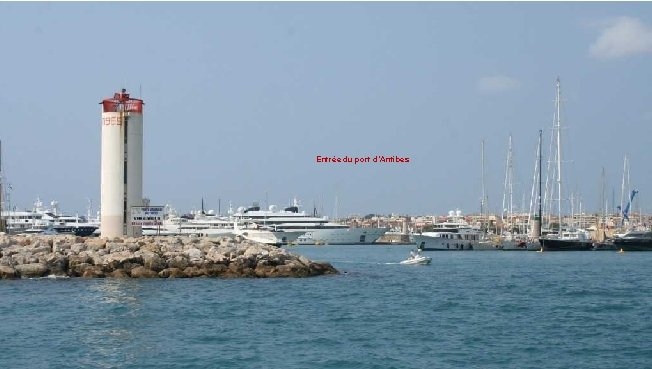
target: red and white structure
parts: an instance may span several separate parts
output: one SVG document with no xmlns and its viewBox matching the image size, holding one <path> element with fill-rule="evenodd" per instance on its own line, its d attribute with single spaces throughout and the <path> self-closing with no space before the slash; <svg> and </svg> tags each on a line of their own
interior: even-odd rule
<svg viewBox="0 0 652 369">
<path fill-rule="evenodd" d="M 102 108 L 101 179 L 101 237 L 138 236 L 142 234 L 141 226 L 131 226 L 131 207 L 143 205 L 142 186 L 143 181 L 142 166 L 143 138 L 143 100 L 131 98 L 124 88 L 122 91 L 114 94 L 113 98 L 104 99 L 101 103 Z"/>
</svg>

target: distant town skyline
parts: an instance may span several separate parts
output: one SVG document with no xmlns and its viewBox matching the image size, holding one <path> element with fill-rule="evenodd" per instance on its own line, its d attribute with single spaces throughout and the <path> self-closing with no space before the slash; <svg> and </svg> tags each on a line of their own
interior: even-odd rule
<svg viewBox="0 0 652 369">
<path fill-rule="evenodd" d="M 144 100 L 144 195 L 157 205 L 169 204 L 182 212 L 200 208 L 202 198 L 210 209 L 252 205 L 288 205 L 295 196 L 309 213 L 315 207 L 325 215 L 376 214 L 444 214 L 457 208 L 468 214 L 481 211 L 481 141 L 485 142 L 485 178 L 489 211 L 501 213 L 508 136 L 513 135 L 515 209 L 529 208 L 539 129 L 543 130 L 543 153 L 548 158 L 557 77 L 561 78 L 565 212 L 571 212 L 570 195 L 588 212 L 620 204 L 624 155 L 630 159 L 630 190 L 639 190 L 633 211 L 652 212 L 652 172 L 648 167 L 652 129 L 652 3 L 557 3 L 0 3 L 0 39 L 5 49 L 0 99 L 3 178 L 12 206 L 30 209 L 37 196 L 46 204 L 56 199 L 63 211 L 85 213 L 88 201 L 99 210 L 100 186 L 100 101 L 123 88 Z M 318 157 L 353 158 L 349 161 L 319 161 Z M 603 201 L 602 169 L 606 172 Z"/>
</svg>

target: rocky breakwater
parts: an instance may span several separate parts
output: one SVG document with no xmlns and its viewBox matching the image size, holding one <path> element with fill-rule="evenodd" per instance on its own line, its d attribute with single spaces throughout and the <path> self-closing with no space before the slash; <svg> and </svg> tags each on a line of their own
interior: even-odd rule
<svg viewBox="0 0 652 369">
<path fill-rule="evenodd" d="M 68 236 L 15 236 L 1 235 L 0 240 L 0 278 L 35 278 L 49 276 L 60 276 L 94 278 L 110 277 L 127 278 L 164 278 L 217 277 L 232 278 L 245 277 L 258 278 L 281 277 L 305 277 L 339 273 L 329 263 L 313 262 L 302 256 L 289 253 L 284 249 L 235 238 L 150 237 L 105 239 Z"/>
</svg>

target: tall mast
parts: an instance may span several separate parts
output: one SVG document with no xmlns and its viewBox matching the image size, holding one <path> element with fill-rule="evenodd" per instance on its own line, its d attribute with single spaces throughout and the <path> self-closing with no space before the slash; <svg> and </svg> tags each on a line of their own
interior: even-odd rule
<svg viewBox="0 0 652 369">
<path fill-rule="evenodd" d="M 511 219 L 513 216 L 513 175 L 512 152 L 512 137 L 510 133 L 508 144 L 508 150 L 505 173 L 504 186 L 502 209 L 501 217 L 504 223 L 505 221 L 505 210 L 507 210 L 507 218 L 511 223 Z"/>
<path fill-rule="evenodd" d="M 561 127 L 560 110 L 561 100 L 560 85 L 560 81 L 559 76 L 556 81 L 557 94 L 556 99 L 556 117 L 557 151 L 557 173 L 558 201 L 558 216 L 559 226 L 558 233 L 561 237 L 562 229 L 562 184 L 561 161 Z"/>
<path fill-rule="evenodd" d="M 480 211 L 481 221 L 481 230 L 483 227 L 483 223 L 485 222 L 484 213 L 487 204 L 486 203 L 485 180 L 485 167 L 484 144 L 484 138 L 481 142 L 481 180 L 482 190 L 481 207 Z"/>
<path fill-rule="evenodd" d="M 513 220 L 513 162 L 512 141 L 512 137 L 510 133 L 509 138 L 508 156 L 509 184 L 508 182 L 509 198 L 508 217 L 510 220 L 510 227 Z M 510 231 L 511 233 L 511 228 Z"/>
<path fill-rule="evenodd" d="M 606 168 L 602 167 L 601 180 L 601 190 L 600 213 L 602 213 L 603 221 L 603 229 L 606 228 L 607 214 L 606 196 L 605 193 L 605 182 L 606 176 L 605 169 Z"/>
<path fill-rule="evenodd" d="M 620 210 L 620 214 L 621 218 L 623 213 L 624 207 L 625 185 L 625 176 L 627 165 L 627 157 L 625 154 L 623 165 L 623 171 L 621 189 Z"/>
<path fill-rule="evenodd" d="M 542 130 L 539 130 L 539 165 L 539 173 L 538 177 L 539 182 L 538 201 L 539 206 L 538 209 L 538 216 L 540 223 L 542 220 L 542 164 Z"/>
</svg>

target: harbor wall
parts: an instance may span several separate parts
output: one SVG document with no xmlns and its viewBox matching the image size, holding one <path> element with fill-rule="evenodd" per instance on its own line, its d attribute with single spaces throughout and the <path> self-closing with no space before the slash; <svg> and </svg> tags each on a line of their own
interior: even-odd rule
<svg viewBox="0 0 652 369">
<path fill-rule="evenodd" d="M 238 237 L 210 238 L 186 237 L 160 237 L 116 238 L 108 239 L 67 236 L 16 236 L 0 235 L 0 279 L 53 277 L 116 278 L 165 278 L 212 277 L 235 278 L 306 277 L 339 273 L 330 263 L 312 261 L 302 256 L 290 253 L 284 249 L 253 242 Z"/>
</svg>

